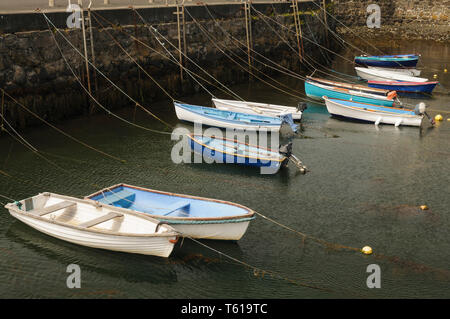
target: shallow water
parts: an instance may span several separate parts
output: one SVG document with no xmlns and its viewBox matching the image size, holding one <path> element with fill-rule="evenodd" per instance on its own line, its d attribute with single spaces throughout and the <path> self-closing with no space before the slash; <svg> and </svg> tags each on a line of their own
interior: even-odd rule
<svg viewBox="0 0 450 319">
<path fill-rule="evenodd" d="M 275 175 L 260 175 L 258 170 L 230 165 L 174 164 L 169 157 L 173 143 L 168 136 L 139 130 L 106 115 L 75 119 L 59 125 L 65 131 L 99 149 L 127 161 L 122 163 L 81 146 L 47 127 L 34 128 L 23 135 L 53 163 L 48 163 L 5 135 L 0 138 L 0 169 L 11 177 L 0 175 L 0 194 L 21 199 L 46 191 L 75 196 L 88 195 L 101 188 L 122 182 L 167 191 L 215 198 L 237 202 L 305 234 L 336 244 L 359 248 L 369 244 L 378 255 L 364 256 L 358 252 L 322 245 L 260 218 L 253 221 L 243 239 L 236 243 L 207 241 L 203 243 L 258 268 L 276 272 L 284 279 L 256 273 L 187 239 L 179 243 L 169 259 L 103 251 L 70 244 L 39 233 L 11 217 L 5 209 L 0 208 L 0 297 L 69 298 L 317 298 L 386 298 L 399 297 L 450 298 L 450 292 L 450 213 L 450 121 L 450 95 L 443 94 L 440 86 L 427 102 L 432 117 L 440 111 L 445 119 L 435 128 L 412 128 L 353 123 L 330 118 L 325 106 L 310 104 L 304 118 L 304 138 L 294 139 L 294 151 L 311 171 L 305 175 L 297 174 L 293 165 Z M 387 53 L 421 52 L 423 65 L 440 71 L 424 71 L 423 76 L 430 77 L 436 72 L 443 86 L 450 88 L 450 75 L 442 73 L 445 65 L 450 70 L 450 45 L 421 42 L 376 43 Z M 249 100 L 295 105 L 298 101 L 254 82 L 232 88 Z M 71 262 L 81 266 L 82 289 L 66 288 L 66 268 Z M 170 102 L 163 101 L 154 105 L 154 112 L 173 125 L 189 127 L 189 124 L 179 124 Z M 368 264 L 378 264 L 381 268 L 381 289 L 367 289 Z M 135 115 L 139 124 L 158 129 L 163 127 L 139 110 Z M 336 59 L 334 67 L 338 72 L 354 74 L 351 66 Z M 210 104 L 208 95 L 184 97 L 187 102 Z M 304 83 L 286 79 L 282 79 L 301 92 Z M 119 114 L 133 120 L 134 109 L 124 109 Z M 424 203 L 431 208 L 423 212 L 417 207 Z M 326 290 L 307 288 L 302 283 Z M 405 99 L 413 105 L 418 99 Z M 354 52 L 345 52 L 351 58 Z M 8 200 L 0 198 L 2 205 Z"/>
</svg>

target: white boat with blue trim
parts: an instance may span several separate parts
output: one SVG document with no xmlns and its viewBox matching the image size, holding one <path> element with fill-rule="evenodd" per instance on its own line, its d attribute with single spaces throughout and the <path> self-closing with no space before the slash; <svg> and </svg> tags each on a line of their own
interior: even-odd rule
<svg viewBox="0 0 450 319">
<path fill-rule="evenodd" d="M 48 235 L 69 242 L 89 247 L 124 252 L 164 257 L 168 257 L 178 239 L 178 233 L 168 225 L 160 225 L 159 221 L 148 216 L 136 213 L 122 208 L 103 205 L 91 201 L 50 193 L 42 193 L 18 202 L 6 204 L 5 208 L 9 210 L 10 214 L 14 217 L 35 229 Z"/>
<path fill-rule="evenodd" d="M 361 67 L 355 67 L 356 72 L 358 76 L 365 80 L 372 81 L 393 81 L 416 82 L 428 82 L 428 79 L 409 75 L 403 73 L 387 71 L 387 70 L 372 69 Z"/>
<path fill-rule="evenodd" d="M 247 113 L 220 110 L 215 108 L 179 103 L 180 102 L 174 102 L 175 109 L 177 116 L 180 120 L 196 123 L 200 123 L 204 125 L 219 127 L 224 128 L 237 129 L 257 131 L 263 129 L 270 131 L 277 132 L 279 131 L 283 123 L 287 123 L 295 133 L 298 129 L 298 125 L 294 124 L 292 114 L 284 114 L 279 117 L 272 117 L 260 115 L 246 114 Z"/>
<path fill-rule="evenodd" d="M 381 123 L 390 124 L 397 126 L 401 125 L 414 126 L 420 126 L 424 117 L 426 105 L 423 103 L 418 104 L 414 110 L 401 108 L 383 106 L 345 100 L 325 97 L 324 98 L 328 111 L 332 116 L 349 119 L 374 123 L 377 125 Z"/>
<path fill-rule="evenodd" d="M 279 105 L 263 103 L 244 101 L 230 100 L 213 98 L 212 100 L 216 108 L 220 110 L 230 111 L 237 112 L 241 112 L 249 114 L 260 115 L 275 117 L 279 116 L 284 114 L 291 113 L 294 120 L 300 121 L 302 117 L 302 112 L 305 107 L 302 103 L 297 107 Z"/>
<path fill-rule="evenodd" d="M 203 239 L 230 240 L 239 240 L 245 233 L 251 220 L 255 218 L 255 212 L 249 208 L 235 203 L 213 199 L 173 193 L 159 191 L 125 184 L 118 184 L 101 190 L 85 198 L 96 203 L 113 207 L 119 207 L 123 209 L 151 217 L 160 221 L 160 224 L 167 224 L 174 228 L 182 236 Z"/>
</svg>

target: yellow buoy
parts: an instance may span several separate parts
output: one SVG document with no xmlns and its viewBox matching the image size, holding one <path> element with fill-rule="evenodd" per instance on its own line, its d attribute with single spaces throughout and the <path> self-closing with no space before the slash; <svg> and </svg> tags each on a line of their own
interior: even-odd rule
<svg viewBox="0 0 450 319">
<path fill-rule="evenodd" d="M 422 210 L 428 210 L 428 206 L 426 205 L 421 205 L 420 208 Z"/>
<path fill-rule="evenodd" d="M 438 121 L 442 121 L 443 120 L 443 116 L 440 114 L 438 114 L 435 116 L 435 120 Z"/>
<path fill-rule="evenodd" d="M 369 246 L 364 246 L 361 250 L 362 253 L 368 255 L 372 254 L 373 251 L 371 247 Z"/>
<path fill-rule="evenodd" d="M 446 69 L 444 69 L 444 73 L 447 73 L 449 71 Z"/>
</svg>

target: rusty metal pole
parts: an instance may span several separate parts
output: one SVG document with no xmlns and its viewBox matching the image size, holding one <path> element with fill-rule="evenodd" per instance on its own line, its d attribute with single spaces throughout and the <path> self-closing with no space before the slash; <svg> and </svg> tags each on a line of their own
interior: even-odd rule
<svg viewBox="0 0 450 319">
<path fill-rule="evenodd" d="M 85 61 L 86 73 L 87 81 L 89 94 L 92 95 L 89 70 L 88 53 L 86 37 L 85 23 L 84 16 L 84 11 L 82 3 L 82 0 L 78 0 L 78 3 L 81 9 L 81 19 L 82 25 L 81 23 L 84 48 Z"/>
<path fill-rule="evenodd" d="M 328 28 L 327 17 L 326 4 L 326 0 L 324 0 L 322 1 L 323 5 L 324 18 L 324 22 L 326 26 L 325 30 L 326 34 L 326 38 L 327 44 L 329 44 L 328 37 Z"/>
<path fill-rule="evenodd" d="M 92 62 L 95 66 L 96 63 L 95 52 L 94 42 L 93 31 L 91 15 L 91 9 L 92 1 L 90 1 L 90 3 L 88 7 L 88 18 L 89 24 L 90 42 L 91 50 Z M 98 89 L 98 85 L 97 78 L 95 70 L 94 69 L 93 77 L 94 75 L 94 80 L 95 92 L 97 95 Z"/>
<path fill-rule="evenodd" d="M 246 35 L 247 48 L 248 58 L 248 62 L 249 70 L 251 71 L 252 66 L 251 61 L 250 41 L 249 29 L 248 18 L 248 0 L 245 0 L 244 4 L 245 12 L 245 17 Z"/>
<path fill-rule="evenodd" d="M 177 0 L 177 4 L 176 6 L 177 12 L 176 10 L 177 19 L 177 23 L 178 43 L 179 60 L 180 68 L 180 79 L 183 80 L 183 69 L 182 65 L 183 65 L 182 46 L 181 29 L 180 20 L 180 16 L 181 12 L 180 11 L 180 7 Z"/>
</svg>

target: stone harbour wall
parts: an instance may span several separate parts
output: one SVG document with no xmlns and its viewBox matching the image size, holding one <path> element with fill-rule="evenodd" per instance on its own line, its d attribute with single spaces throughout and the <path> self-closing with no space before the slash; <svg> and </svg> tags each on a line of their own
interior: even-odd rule
<svg viewBox="0 0 450 319">
<path fill-rule="evenodd" d="M 390 39 L 419 39 L 440 41 L 442 42 L 450 40 L 450 0 L 333 0 L 330 5 L 334 15 L 348 27 L 353 31 L 349 31 L 346 27 L 340 26 L 338 28 L 339 34 L 350 35 L 354 32 L 361 36 L 368 37 L 387 37 Z M 371 4 L 378 4 L 381 10 L 381 28 L 367 28 L 366 21 L 368 16 L 367 7 Z"/>
<path fill-rule="evenodd" d="M 55 35 L 68 61 L 82 81 L 86 84 L 86 73 L 84 61 L 56 31 L 48 31 L 43 14 L 35 13 L 29 15 L 30 24 L 18 22 L 16 28 L 19 32 L 0 33 L 0 87 L 42 117 L 52 122 L 88 113 L 91 107 L 89 99 L 66 65 L 55 43 L 51 32 Z M 109 25 L 97 15 L 102 26 L 93 18 L 93 33 L 96 63 L 99 69 L 131 96 L 145 106 L 158 99 L 167 98 L 164 94 L 111 39 L 110 33 L 130 55 L 175 98 L 201 91 L 200 87 L 184 73 L 184 80 L 180 80 L 180 68 L 154 51 L 132 39 L 129 35 L 134 36 L 159 52 L 164 52 L 148 28 L 129 10 L 97 11 L 114 25 Z M 187 55 L 220 81 L 228 85 L 249 80 L 248 73 L 230 60 L 206 38 L 196 23 L 186 13 L 186 29 Z M 252 17 L 252 33 L 254 49 L 284 66 L 301 72 L 302 68 L 297 55 L 257 16 Z M 246 37 L 243 6 L 239 4 L 209 6 L 222 28 L 245 43 Z M 94 94 L 102 104 L 111 109 L 135 105 L 98 74 L 91 69 L 90 76 Z M 178 45 L 178 30 L 173 8 L 150 8 L 140 12 L 173 44 Z M 325 30 L 314 14 L 320 14 L 315 6 L 302 2 L 299 8 L 305 36 L 315 39 L 323 45 L 327 45 Z M 246 62 L 247 56 L 227 39 L 202 6 L 186 7 L 202 25 L 215 37 L 218 44 L 230 48 Z M 5 97 L 5 117 L 15 126 L 21 128 L 41 124 L 39 120 Z M 258 4 L 257 9 L 274 18 L 281 23 L 294 29 L 292 12 L 288 2 L 287 3 Z M 82 30 L 63 28 L 68 13 L 48 15 L 73 45 L 83 52 Z M 3 30 L 11 31 L 14 18 L 8 16 L 0 20 L 0 31 L 4 20 L 11 21 L 3 25 Z M 278 32 L 290 40 L 292 45 L 296 45 L 295 35 L 277 27 Z M 304 41 L 305 52 L 317 56 L 317 48 L 312 44 Z M 190 62 L 185 65 L 205 77 Z M 171 49 L 172 54 L 178 58 L 177 50 Z M 271 69 L 265 69 L 266 73 L 271 73 Z M 98 82 L 95 89 L 95 78 Z"/>
</svg>

